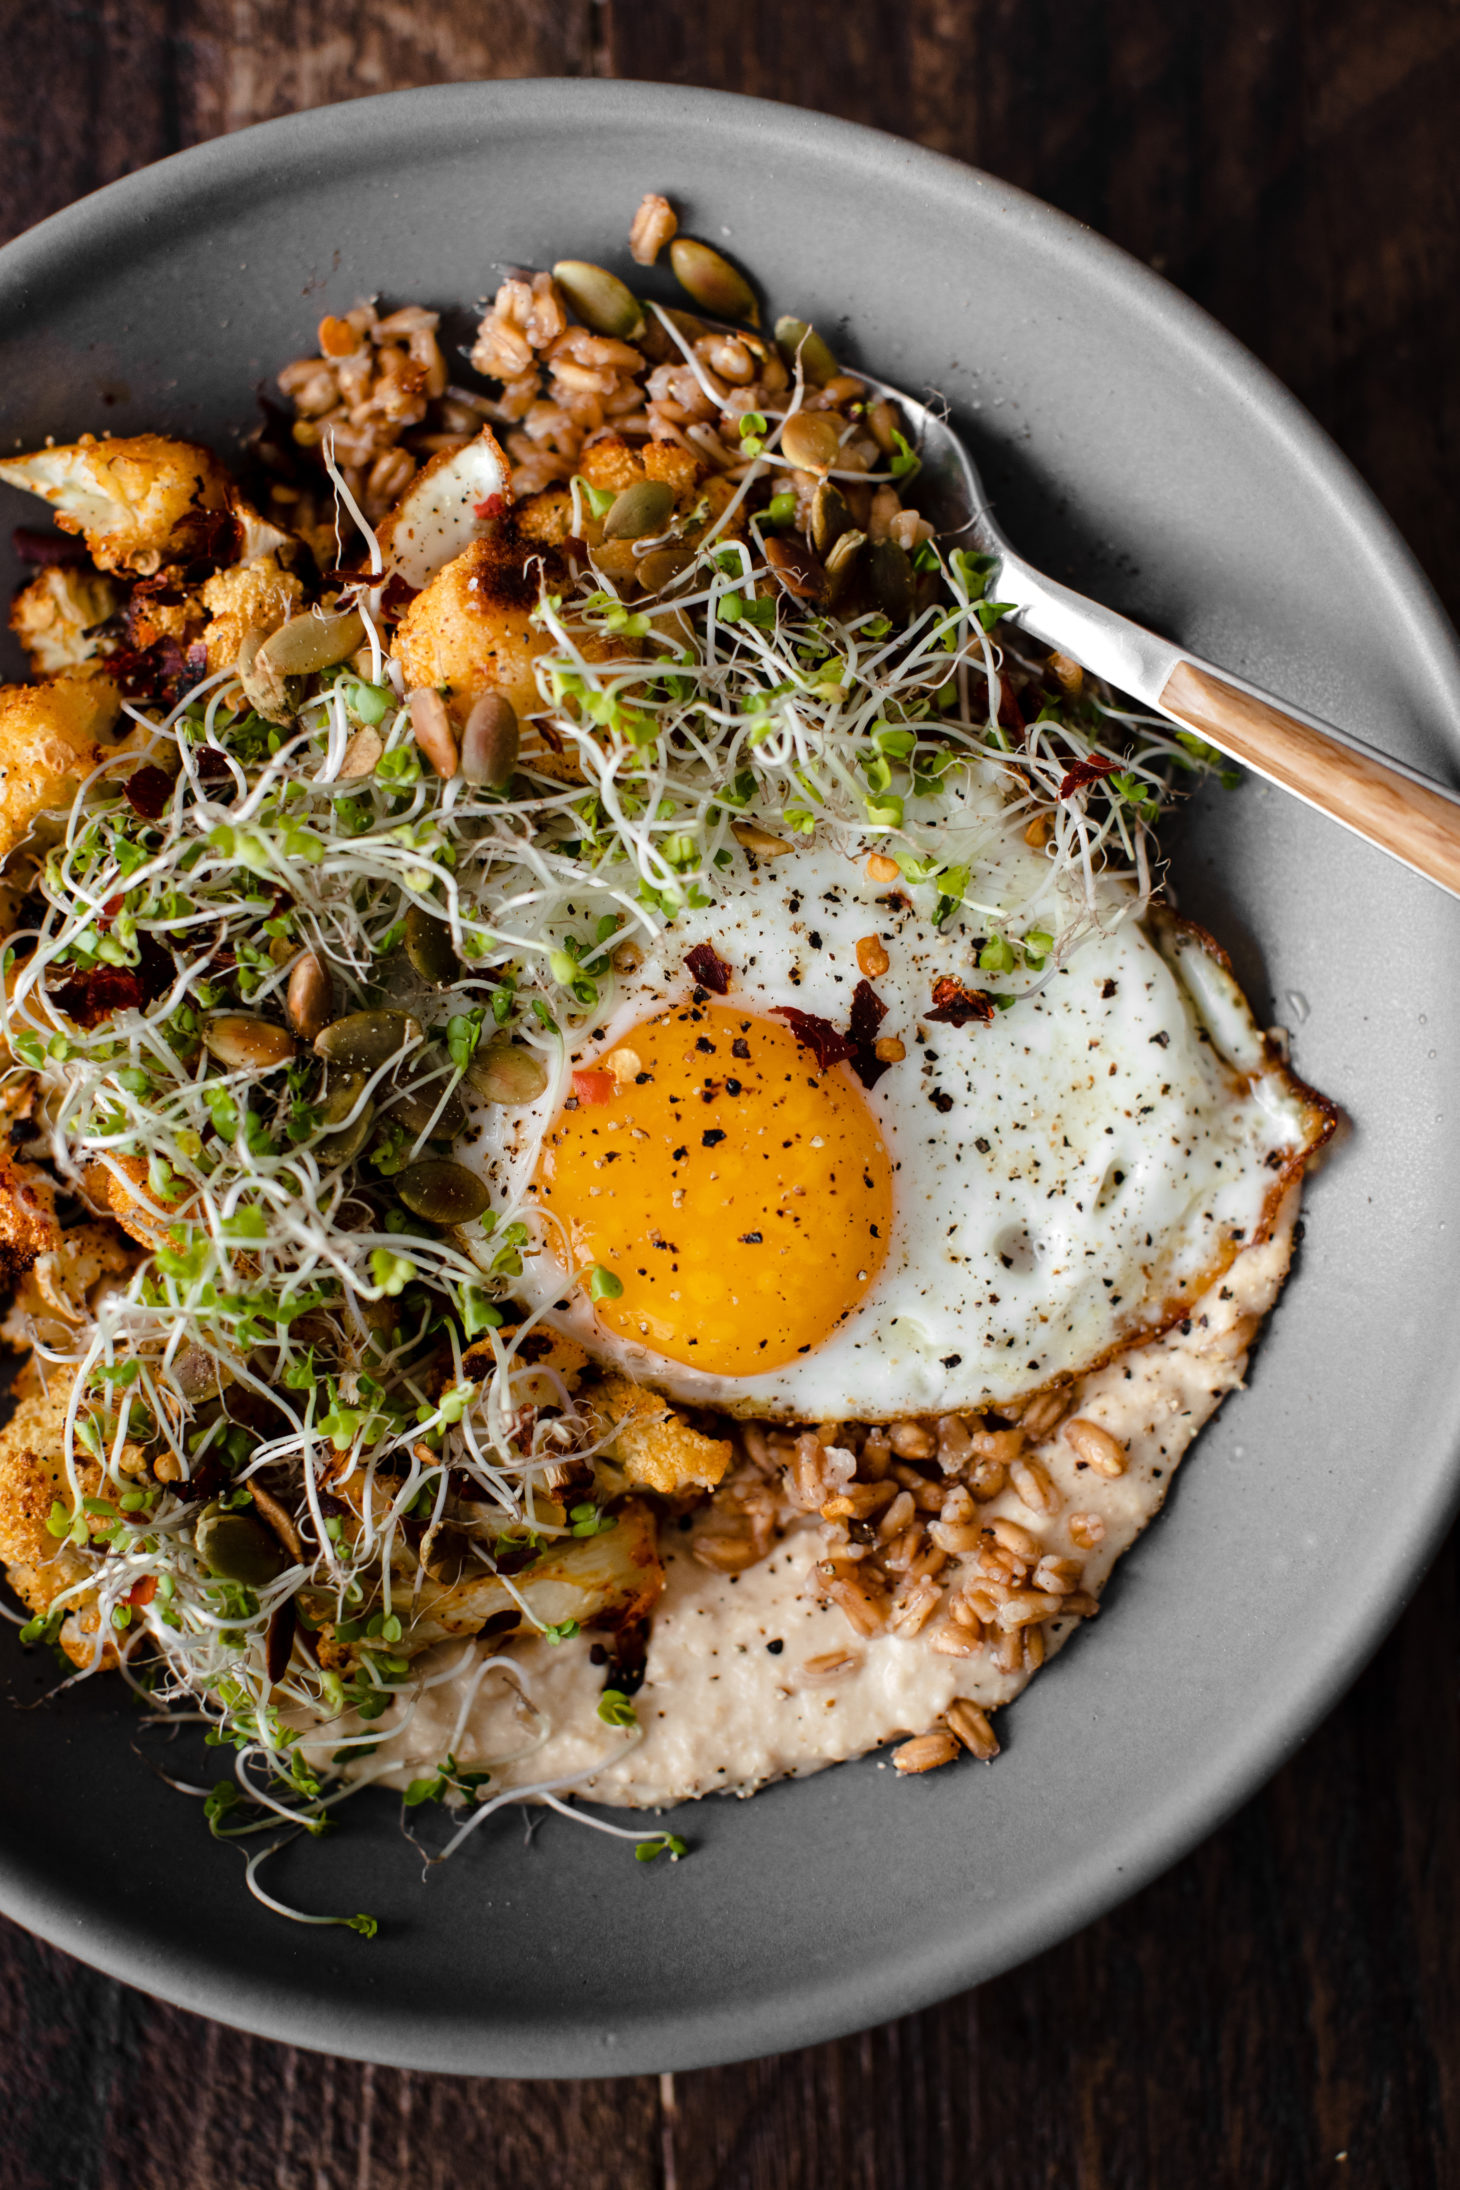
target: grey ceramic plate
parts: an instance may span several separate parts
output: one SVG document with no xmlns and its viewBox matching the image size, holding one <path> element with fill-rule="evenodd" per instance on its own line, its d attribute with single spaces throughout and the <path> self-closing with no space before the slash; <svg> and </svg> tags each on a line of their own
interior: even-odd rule
<svg viewBox="0 0 1460 2190">
<path fill-rule="evenodd" d="M 379 1939 L 287 1927 L 244 1897 L 237 1859 L 136 1759 L 132 1715 L 103 1683 L 0 1723 L 0 1903 L 73 1953 L 186 2006 L 280 2038 L 422 2068 L 553 2075 L 684 2067 L 816 2041 L 984 1979 L 1102 1912 L 1179 1855 L 1267 1776 L 1341 1692 L 1412 1588 L 1455 1502 L 1460 1364 L 1435 1307 L 1460 1295 L 1460 1185 L 1451 1158 L 1460 1067 L 1460 907 L 1275 792 L 1252 786 L 1195 814 L 1177 864 L 1183 903 L 1228 941 L 1261 1011 L 1294 1026 L 1300 1069 L 1342 1102 L 1355 1124 L 1311 1191 L 1306 1243 L 1245 1394 L 1230 1401 L 1184 1470 L 1168 1514 L 1120 1568 L 1103 1614 L 1006 1720 L 1004 1757 L 905 1784 L 871 1761 L 681 1817 L 693 1859 L 640 1867 L 623 1846 L 549 1818 L 530 1839 L 509 1811 L 424 1886 L 387 1799 L 359 1806 L 336 1842 L 283 1858 L 279 1886 L 309 1906 L 377 1911 Z M 1021 194 L 903 143 L 771 104 L 620 84 L 545 81 L 413 92 L 277 122 L 180 156 L 75 207 L 0 253 L 0 444 L 158 426 L 229 445 L 250 420 L 250 386 L 309 345 L 315 320 L 366 291 L 438 304 L 490 293 L 502 262 L 540 264 L 571 251 L 626 268 L 626 224 L 645 187 L 673 195 L 692 229 L 744 256 L 774 303 L 844 330 L 844 351 L 912 390 L 942 388 L 969 432 L 1010 536 L 1054 571 L 1250 677 L 1442 774 L 1454 771 L 1460 676 L 1452 635 L 1405 548 L 1339 455 L 1280 386 L 1183 298 L 1113 248 Z M 41 1676 L 7 1644 L 0 1665 L 17 1698 L 36 1693 Z"/>
</svg>

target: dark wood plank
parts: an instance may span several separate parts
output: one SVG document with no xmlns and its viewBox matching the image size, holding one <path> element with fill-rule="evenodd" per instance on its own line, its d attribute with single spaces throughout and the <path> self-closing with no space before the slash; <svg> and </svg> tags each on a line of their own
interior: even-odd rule
<svg viewBox="0 0 1460 2190">
<path fill-rule="evenodd" d="M 976 1994 L 835 2045 L 730 2069 L 608 2085 L 484 2085 L 363 2068 L 241 2038 L 121 1989 L 10 1930 L 0 1929 L 0 2190 L 172 2190 L 455 2190 L 456 2185 L 633 2190 L 937 2190 L 976 2177 L 987 2190 L 1181 2190 L 1194 2181 L 1246 2190 L 1326 2184 L 1438 2190 L 1460 2178 L 1460 1764 L 1451 1685 L 1460 1635 L 1460 1551 L 1452 1542 L 1374 1668 L 1270 1788 L 1170 1875 L 1086 1933 Z M 1452 360 L 1460 348 L 1460 11 L 1451 0 L 1239 0 L 1205 11 L 1149 0 L 619 0 L 59 0 L 45 8 L 10 1 L 0 86 L 0 232 L 9 234 L 117 174 L 201 137 L 291 109 L 413 82 L 590 70 L 756 92 L 899 131 L 1038 191 L 1156 265 L 1214 311 L 1279 372 L 1351 453 L 1454 606 L 1460 606 L 1460 450 Z"/>
</svg>

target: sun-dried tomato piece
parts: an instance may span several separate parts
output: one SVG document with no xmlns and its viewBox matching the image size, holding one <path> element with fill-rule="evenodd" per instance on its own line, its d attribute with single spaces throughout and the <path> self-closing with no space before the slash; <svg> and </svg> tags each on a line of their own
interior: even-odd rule
<svg viewBox="0 0 1460 2190">
<path fill-rule="evenodd" d="M 175 975 L 172 957 L 146 932 L 138 938 L 139 957 L 137 966 L 116 966 L 104 963 L 85 971 L 78 969 L 69 973 L 53 990 L 53 1001 L 80 1026 L 90 1031 L 121 1010 L 144 1007 L 165 992 Z"/>
<path fill-rule="evenodd" d="M 612 1074 L 606 1071 L 589 1069 L 574 1071 L 572 1075 L 573 1092 L 580 1103 L 589 1106 L 600 1106 L 608 1104 L 616 1094 L 617 1084 Z"/>
<path fill-rule="evenodd" d="M 783 1018 L 790 1026 L 798 1041 L 811 1050 L 821 1071 L 852 1056 L 852 1046 L 847 1037 L 828 1020 L 792 1007 L 773 1007 L 771 1015 Z"/>
<path fill-rule="evenodd" d="M 1073 763 L 1062 780 L 1057 795 L 1061 801 L 1070 797 L 1076 790 L 1109 777 L 1116 771 L 1117 762 L 1103 759 L 1078 760 Z"/>
<path fill-rule="evenodd" d="M 116 679 L 125 697 L 145 703 L 159 703 L 171 706 L 207 674 L 206 648 L 201 641 L 184 651 L 175 638 L 166 637 L 143 649 L 122 648 L 107 657 L 107 672 Z"/>
<path fill-rule="evenodd" d="M 123 788 L 128 802 L 137 816 L 150 821 L 159 820 L 167 808 L 173 788 L 172 778 L 160 767 L 149 764 L 136 769 L 126 781 Z"/>
<path fill-rule="evenodd" d="M 141 1608 L 152 1602 L 156 1594 L 157 1586 L 157 1577 L 151 1573 L 142 1577 L 126 1592 L 124 1601 L 131 1606 Z"/>
<path fill-rule="evenodd" d="M 685 964 L 698 984 L 718 995 L 725 995 L 729 990 L 732 969 L 720 959 L 712 944 L 706 942 L 695 946 L 685 955 Z"/>
<path fill-rule="evenodd" d="M 993 997 L 986 991 L 971 989 L 952 976 L 943 976 L 933 984 L 933 1006 L 922 1015 L 930 1021 L 962 1026 L 973 1022 L 986 1023 L 992 1020 L 996 1007 Z"/>
</svg>

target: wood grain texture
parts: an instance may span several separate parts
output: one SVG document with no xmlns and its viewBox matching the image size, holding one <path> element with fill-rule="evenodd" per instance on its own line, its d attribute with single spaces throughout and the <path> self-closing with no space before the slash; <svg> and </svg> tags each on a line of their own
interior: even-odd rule
<svg viewBox="0 0 1460 2190">
<path fill-rule="evenodd" d="M 975 1994 L 842 2043 L 732 2069 L 617 2084 L 485 2085 L 364 2068 L 238 2037 L 118 1987 L 13 1931 L 0 1929 L 0 2190 L 703 2190 L 1180 2190 L 1449 2189 L 1460 2180 L 1460 1760 L 1453 1689 L 1460 1630 L 1460 1554 L 1451 1543 L 1373 1668 L 1271 1787 L 1166 1878 L 1074 1940 Z M 1217 314 L 1308 402 L 1383 497 L 1454 610 L 1460 607 L 1460 0 L 1238 0 L 1203 8 L 1157 0 L 458 0 L 0 0 L 0 232 L 12 233 L 115 175 L 224 128 L 390 85 L 491 75 L 603 72 L 757 92 L 896 130 L 1032 188 L 1148 260 Z"/>
<path fill-rule="evenodd" d="M 1376 756 L 1354 752 L 1323 732 L 1185 660 L 1172 671 L 1158 697 L 1162 710 L 1215 743 L 1224 753 L 1262 773 L 1451 892 L 1460 895 L 1460 803 L 1436 789 L 1415 783 Z"/>
</svg>

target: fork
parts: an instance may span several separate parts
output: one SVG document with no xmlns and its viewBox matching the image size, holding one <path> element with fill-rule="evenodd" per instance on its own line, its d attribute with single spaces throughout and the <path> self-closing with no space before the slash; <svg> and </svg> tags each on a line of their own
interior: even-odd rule
<svg viewBox="0 0 1460 2190">
<path fill-rule="evenodd" d="M 1018 554 L 998 526 L 969 452 L 942 416 L 857 367 L 856 376 L 874 393 L 901 408 L 920 447 L 926 514 L 940 532 L 963 531 L 994 562 L 987 593 L 1005 604 L 1008 620 L 1141 703 L 1200 736 L 1227 755 L 1450 892 L 1460 897 L 1460 796 L 1420 772 L 1159 636 L 1045 575 Z"/>
</svg>

